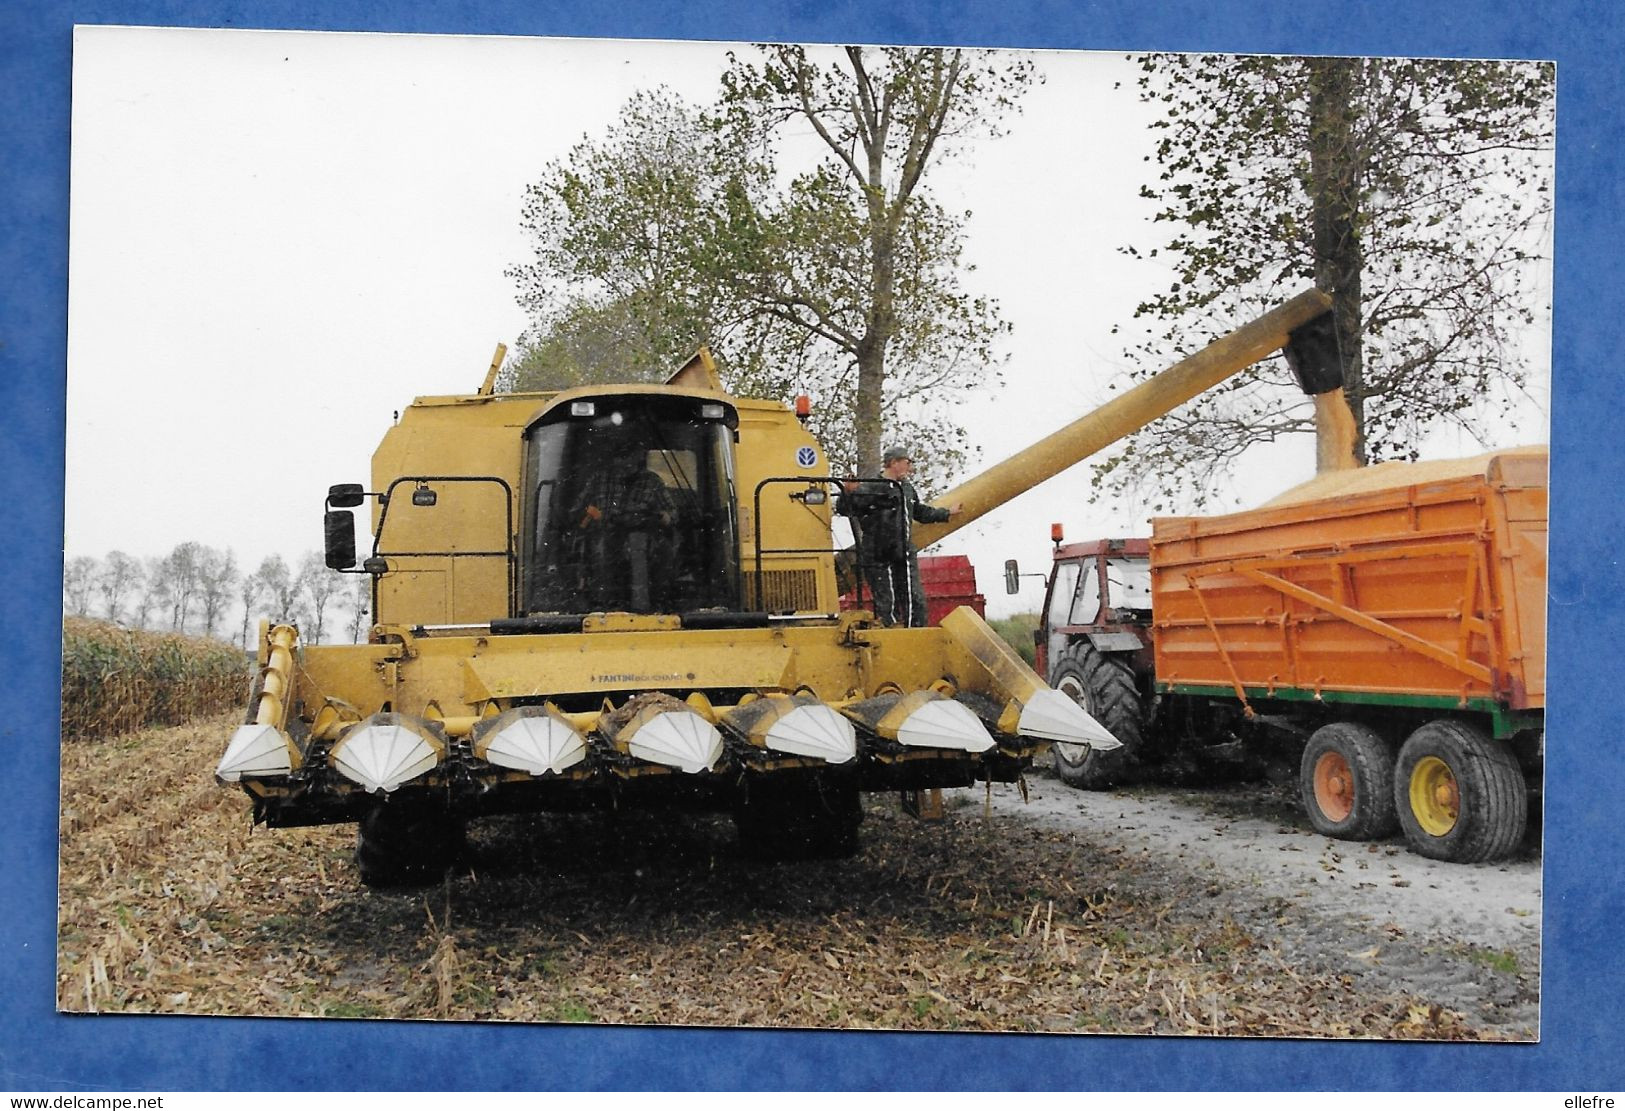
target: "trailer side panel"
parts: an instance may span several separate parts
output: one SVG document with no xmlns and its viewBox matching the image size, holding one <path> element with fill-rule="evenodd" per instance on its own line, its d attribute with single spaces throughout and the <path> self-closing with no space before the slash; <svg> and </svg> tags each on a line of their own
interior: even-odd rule
<svg viewBox="0 0 1625 1111">
<path fill-rule="evenodd" d="M 1159 519 L 1153 522 L 1152 561 L 1157 681 L 1163 689 L 1204 686 L 1308 696 L 1339 693 L 1528 709 L 1544 706 L 1544 606 L 1546 514 L 1546 455 L 1544 449 L 1519 449 L 1441 465 L 1388 464 L 1328 476 L 1256 510 L 1216 517 Z"/>
</svg>

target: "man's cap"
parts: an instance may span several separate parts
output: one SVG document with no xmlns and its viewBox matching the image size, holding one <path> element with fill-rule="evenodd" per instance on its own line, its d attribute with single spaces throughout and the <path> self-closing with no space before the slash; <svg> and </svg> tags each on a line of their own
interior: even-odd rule
<svg viewBox="0 0 1625 1111">
<path fill-rule="evenodd" d="M 898 446 L 893 446 L 885 451 L 883 455 L 883 465 L 888 465 L 893 462 L 899 460 L 912 460 L 909 451 L 905 448 Z"/>
</svg>

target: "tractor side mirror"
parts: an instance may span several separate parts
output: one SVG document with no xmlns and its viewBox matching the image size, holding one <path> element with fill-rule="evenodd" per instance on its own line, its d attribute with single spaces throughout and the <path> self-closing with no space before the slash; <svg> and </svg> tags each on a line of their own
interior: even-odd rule
<svg viewBox="0 0 1625 1111">
<path fill-rule="evenodd" d="M 1018 562 L 1014 559 L 1009 559 L 1004 562 L 1004 581 L 1007 594 L 1018 594 L 1020 586 L 1019 581 L 1020 576 Z"/>
<path fill-rule="evenodd" d="M 356 552 L 354 514 L 348 509 L 329 509 L 324 516 L 325 550 L 325 562 L 327 567 L 334 570 L 343 570 L 353 567 L 356 561 Z"/>
</svg>

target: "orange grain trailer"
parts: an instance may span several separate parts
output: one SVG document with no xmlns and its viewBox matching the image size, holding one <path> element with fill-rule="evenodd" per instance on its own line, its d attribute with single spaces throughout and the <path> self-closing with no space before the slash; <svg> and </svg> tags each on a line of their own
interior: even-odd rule
<svg viewBox="0 0 1625 1111">
<path fill-rule="evenodd" d="M 1155 690 L 1201 716 L 1239 715 L 1242 724 L 1306 735 L 1299 771 L 1302 800 L 1317 831 L 1360 840 L 1391 833 L 1396 819 L 1414 851 L 1443 860 L 1478 861 L 1505 856 L 1524 836 L 1530 789 L 1538 790 L 1545 689 L 1547 451 L 1533 447 L 1438 463 L 1384 465 L 1325 475 L 1257 509 L 1225 516 L 1154 520 L 1150 551 Z"/>
<path fill-rule="evenodd" d="M 1543 740 L 1547 502 L 1547 450 L 1527 447 L 1462 460 L 1385 464 L 1324 474 L 1259 508 L 1224 516 L 1155 519 L 1152 537 L 1063 544 L 1056 525 L 1054 561 L 1037 638 L 1039 673 L 1081 704 L 1123 744 L 1110 752 L 1059 743 L 1053 749 L 1056 773 L 1079 789 L 1102 789 L 1145 774 L 1293 760 L 1310 823 L 1323 834 L 1346 839 L 1384 838 L 1401 827 L 1415 852 L 1448 861 L 1485 861 L 1509 854 L 1524 838 L 1531 797 L 1538 797 Z M 1007 590 L 1017 589 L 1014 561 L 1006 564 Z"/>
</svg>

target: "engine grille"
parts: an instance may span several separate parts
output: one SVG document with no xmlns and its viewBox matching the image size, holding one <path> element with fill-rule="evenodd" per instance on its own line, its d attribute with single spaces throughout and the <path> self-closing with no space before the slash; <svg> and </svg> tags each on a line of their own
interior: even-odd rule
<svg viewBox="0 0 1625 1111">
<path fill-rule="evenodd" d="M 746 573 L 746 605 L 770 612 L 801 611 L 816 611 L 818 607 L 816 572 L 808 570 L 776 570 Z M 757 593 L 758 584 L 761 592 Z"/>
</svg>

